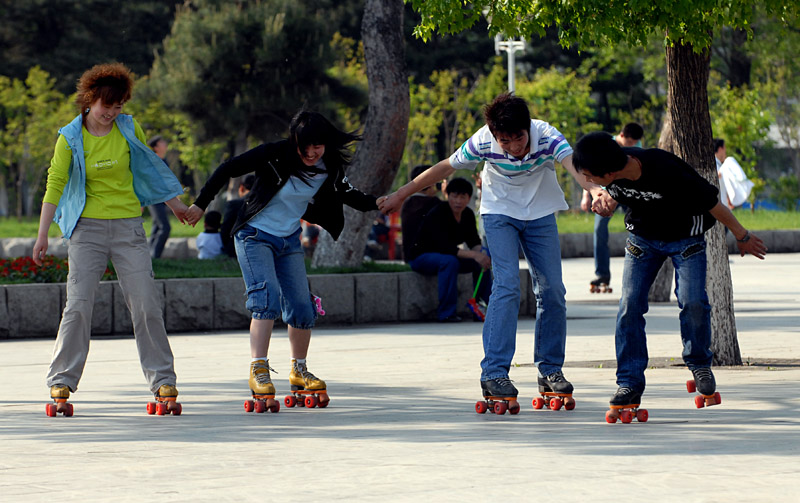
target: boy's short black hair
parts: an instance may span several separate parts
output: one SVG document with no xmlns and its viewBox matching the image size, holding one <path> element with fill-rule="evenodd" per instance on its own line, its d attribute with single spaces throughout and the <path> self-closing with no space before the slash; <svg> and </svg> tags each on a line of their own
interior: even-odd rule
<svg viewBox="0 0 800 503">
<path fill-rule="evenodd" d="M 641 140 L 644 134 L 643 127 L 639 124 L 635 122 L 631 122 L 626 124 L 625 124 L 622 130 L 622 135 L 628 138 L 635 140 Z"/>
<path fill-rule="evenodd" d="M 427 170 L 430 166 L 426 165 L 416 165 L 412 170 L 410 174 L 410 180 L 414 180 L 417 177 L 423 172 Z"/>
<path fill-rule="evenodd" d="M 147 141 L 148 146 L 152 149 L 154 149 L 157 144 L 161 141 L 166 141 L 164 137 L 160 135 L 155 135 Z"/>
<path fill-rule="evenodd" d="M 627 162 L 627 156 L 619 145 L 610 134 L 603 132 L 594 132 L 586 135 L 579 140 L 573 150 L 572 162 L 577 171 L 583 170 L 594 176 L 604 176 L 610 173 L 622 170 Z"/>
<path fill-rule="evenodd" d="M 725 140 L 720 138 L 716 138 L 714 139 L 713 140 L 713 150 L 715 154 L 720 148 L 726 147 L 725 146 Z"/>
<path fill-rule="evenodd" d="M 222 216 L 220 212 L 212 210 L 205 213 L 204 220 L 204 225 L 206 229 L 211 229 L 218 230 L 220 227 Z"/>
<path fill-rule="evenodd" d="M 471 197 L 473 193 L 473 188 L 471 183 L 464 178 L 458 177 L 448 181 L 445 187 L 445 191 L 448 195 L 453 194 L 465 194 Z"/>
<path fill-rule="evenodd" d="M 514 134 L 530 130 L 531 124 L 530 112 L 525 100 L 509 93 L 505 93 L 496 97 L 492 102 L 484 108 L 484 118 L 491 132 L 495 136 L 500 133 Z"/>
</svg>

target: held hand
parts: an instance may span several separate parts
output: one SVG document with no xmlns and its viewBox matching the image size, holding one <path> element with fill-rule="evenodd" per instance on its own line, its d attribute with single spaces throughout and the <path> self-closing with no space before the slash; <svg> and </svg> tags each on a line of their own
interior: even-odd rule
<svg viewBox="0 0 800 503">
<path fill-rule="evenodd" d="M 589 192 L 585 190 L 584 189 L 583 194 L 581 199 L 580 206 L 581 210 L 585 212 L 591 211 L 591 204 L 592 200 Z"/>
<path fill-rule="evenodd" d="M 591 207 L 592 211 L 603 217 L 608 217 L 612 215 L 618 203 L 606 192 L 602 191 L 593 199 Z"/>
<path fill-rule="evenodd" d="M 202 218 L 204 214 L 204 210 L 193 204 L 185 211 L 184 218 L 186 223 L 194 227 L 197 222 Z"/>
<path fill-rule="evenodd" d="M 402 205 L 403 201 L 397 193 L 395 192 L 386 196 L 379 197 L 377 200 L 378 208 L 382 213 L 387 215 L 390 213 L 398 211 Z"/>
<path fill-rule="evenodd" d="M 176 201 L 169 206 L 173 213 L 178 219 L 181 223 L 185 224 L 187 223 L 186 218 L 186 212 L 188 208 L 184 203 L 179 200 Z"/>
<path fill-rule="evenodd" d="M 752 233 L 749 233 L 749 239 L 745 242 L 736 241 L 736 243 L 742 257 L 743 256 L 748 253 L 762 260 L 764 259 L 767 251 L 767 248 L 762 240 L 756 235 Z"/>
<path fill-rule="evenodd" d="M 38 237 L 33 247 L 32 258 L 36 265 L 41 266 L 47 250 L 48 248 L 48 241 L 47 237 Z"/>
<path fill-rule="evenodd" d="M 487 255 L 478 251 L 473 259 L 484 269 L 491 269 L 491 258 Z"/>
</svg>

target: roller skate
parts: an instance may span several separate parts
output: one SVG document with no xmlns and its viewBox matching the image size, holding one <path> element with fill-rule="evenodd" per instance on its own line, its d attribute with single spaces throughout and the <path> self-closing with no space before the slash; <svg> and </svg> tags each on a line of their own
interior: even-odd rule
<svg viewBox="0 0 800 503">
<path fill-rule="evenodd" d="M 534 409 L 540 409 L 546 407 L 552 410 L 559 410 L 563 406 L 565 410 L 574 410 L 576 403 L 572 396 L 573 390 L 573 386 L 564 377 L 561 370 L 544 377 L 538 377 L 539 392 L 541 396 L 533 399 L 532 404 Z"/>
<path fill-rule="evenodd" d="M 51 386 L 51 397 L 55 403 L 46 403 L 46 415 L 49 417 L 56 417 L 58 413 L 62 413 L 66 417 L 71 417 L 73 414 L 73 405 L 67 402 L 70 395 L 70 390 L 68 386 L 60 384 Z"/>
<path fill-rule="evenodd" d="M 258 360 L 251 363 L 250 370 L 249 385 L 253 399 L 246 400 L 244 403 L 244 411 L 249 412 L 263 413 L 268 410 L 273 413 L 279 412 L 280 408 L 280 404 L 275 398 L 275 388 L 271 380 L 270 371 L 275 371 L 268 364 L 268 360 Z"/>
<path fill-rule="evenodd" d="M 609 286 L 610 278 L 606 277 L 602 278 L 598 277 L 590 282 L 590 293 L 612 293 L 613 289 Z"/>
<path fill-rule="evenodd" d="M 475 407 L 476 412 L 480 414 L 490 411 L 498 415 L 503 415 L 507 410 L 511 415 L 519 414 L 521 407 L 517 400 L 518 392 L 508 377 L 503 377 L 481 382 L 481 386 L 484 400 L 476 402 Z"/>
<path fill-rule="evenodd" d="M 324 408 L 328 406 L 330 399 L 326 391 L 326 383 L 309 372 L 305 363 L 298 363 L 296 359 L 292 359 L 292 369 L 290 373 L 289 378 L 292 394 L 285 397 L 284 403 L 287 407 L 302 406 L 309 408 L 319 407 Z"/>
<path fill-rule="evenodd" d="M 697 408 L 702 408 L 705 406 L 711 406 L 721 404 L 722 401 L 720 393 L 716 391 L 716 386 L 715 379 L 711 370 L 709 367 L 699 367 L 692 370 L 694 379 L 686 381 L 687 390 L 690 394 L 696 391 L 701 394 L 695 397 L 694 401 Z"/>
<path fill-rule="evenodd" d="M 615 424 L 618 418 L 624 424 L 631 423 L 634 417 L 640 422 L 647 422 L 649 415 L 647 410 L 639 408 L 641 400 L 641 394 L 628 387 L 620 387 L 616 392 L 610 401 L 610 409 L 606 414 L 606 422 Z"/>
<path fill-rule="evenodd" d="M 156 401 L 148 402 L 147 407 L 147 413 L 151 415 L 167 415 L 171 414 L 176 415 L 181 415 L 182 409 L 181 404 L 177 402 L 178 390 L 174 385 L 166 384 L 160 386 L 154 395 Z"/>
</svg>

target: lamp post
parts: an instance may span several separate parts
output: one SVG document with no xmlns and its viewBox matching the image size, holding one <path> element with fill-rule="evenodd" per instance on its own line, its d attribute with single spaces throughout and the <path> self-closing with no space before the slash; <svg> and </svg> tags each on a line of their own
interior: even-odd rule
<svg viewBox="0 0 800 503">
<path fill-rule="evenodd" d="M 497 34 L 495 37 L 495 51 L 498 56 L 502 50 L 508 53 L 508 87 L 509 93 L 514 93 L 515 89 L 515 53 L 518 51 L 525 51 L 525 39 L 517 40 L 512 39 L 504 40 L 502 34 Z"/>
</svg>

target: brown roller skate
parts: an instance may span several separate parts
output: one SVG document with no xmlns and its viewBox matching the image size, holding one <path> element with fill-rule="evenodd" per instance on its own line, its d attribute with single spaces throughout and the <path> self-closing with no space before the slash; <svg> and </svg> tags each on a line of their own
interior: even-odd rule
<svg viewBox="0 0 800 503">
<path fill-rule="evenodd" d="M 250 370 L 249 385 L 252 395 L 252 399 L 244 401 L 244 411 L 249 412 L 263 413 L 268 410 L 273 413 L 279 412 L 280 408 L 280 404 L 275 398 L 275 388 L 271 380 L 270 371 L 275 371 L 268 364 L 268 360 L 258 360 L 251 363 Z"/>
<path fill-rule="evenodd" d="M 182 411 L 182 405 L 177 402 L 178 390 L 174 385 L 169 384 L 165 384 L 160 386 L 154 395 L 155 401 L 148 402 L 147 407 L 147 413 L 151 415 L 167 415 L 171 414 L 176 415 L 181 415 Z"/>
<path fill-rule="evenodd" d="M 51 387 L 51 397 L 55 403 L 46 403 L 46 415 L 49 417 L 56 417 L 59 412 L 66 417 L 71 417 L 73 414 L 73 405 L 67 402 L 70 395 L 70 390 L 68 386 L 61 384 L 57 384 L 52 386 Z"/>
</svg>

